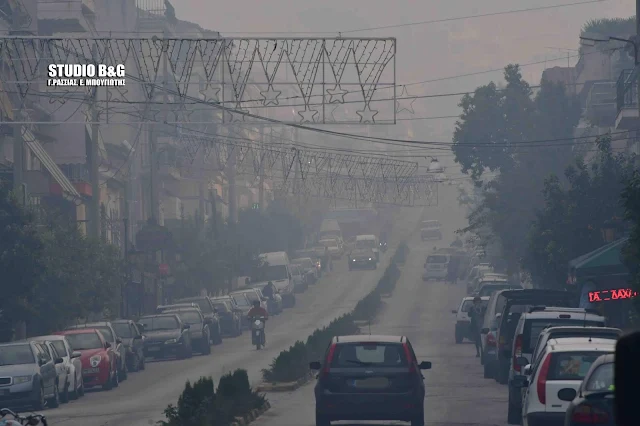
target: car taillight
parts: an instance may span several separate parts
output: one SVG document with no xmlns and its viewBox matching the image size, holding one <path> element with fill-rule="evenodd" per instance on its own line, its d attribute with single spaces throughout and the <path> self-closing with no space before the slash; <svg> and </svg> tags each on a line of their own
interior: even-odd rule
<svg viewBox="0 0 640 426">
<path fill-rule="evenodd" d="M 551 354 L 548 354 L 541 366 L 537 382 L 537 391 L 539 402 L 544 405 L 546 404 L 546 387 L 547 377 L 549 372 L 551 360 Z"/>
<path fill-rule="evenodd" d="M 609 420 L 608 414 L 604 411 L 596 407 L 586 404 L 582 404 L 574 407 L 571 417 L 573 422 L 583 424 L 608 424 Z"/>
<path fill-rule="evenodd" d="M 330 368 L 330 366 L 332 362 L 336 347 L 336 344 L 332 344 L 329 349 L 327 357 L 325 361 L 325 363 L 324 368 L 322 373 L 323 377 L 325 377 L 329 374 Z"/>
<path fill-rule="evenodd" d="M 512 359 L 513 367 L 516 372 L 520 372 L 521 370 L 521 366 L 517 364 L 517 359 L 522 355 L 523 335 L 519 334 L 515 339 L 514 347 L 514 351 L 512 357 Z"/>
<path fill-rule="evenodd" d="M 409 373 L 415 373 L 416 371 L 416 366 L 412 356 L 411 351 L 407 343 L 404 343 L 403 346 L 404 351 L 407 361 L 409 365 Z"/>
<path fill-rule="evenodd" d="M 487 346 L 491 347 L 495 347 L 496 346 L 496 342 L 495 337 L 491 332 L 487 334 L 487 343 L 486 341 Z"/>
</svg>

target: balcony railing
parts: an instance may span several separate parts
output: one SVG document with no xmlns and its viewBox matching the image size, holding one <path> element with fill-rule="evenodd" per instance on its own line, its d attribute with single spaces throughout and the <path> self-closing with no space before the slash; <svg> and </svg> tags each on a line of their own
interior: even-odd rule
<svg viewBox="0 0 640 426">
<path fill-rule="evenodd" d="M 70 181 L 74 183 L 81 182 L 90 182 L 89 172 L 85 164 L 71 164 L 59 164 L 58 166 Z"/>
<path fill-rule="evenodd" d="M 619 112 L 623 109 L 637 107 L 638 103 L 638 76 L 636 71 L 632 69 L 622 70 L 616 84 L 616 91 L 617 111 Z"/>
</svg>

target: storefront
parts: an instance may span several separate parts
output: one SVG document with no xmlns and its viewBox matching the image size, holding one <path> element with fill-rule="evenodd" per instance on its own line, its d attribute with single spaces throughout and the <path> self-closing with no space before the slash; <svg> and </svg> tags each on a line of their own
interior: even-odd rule
<svg viewBox="0 0 640 426">
<path fill-rule="evenodd" d="M 602 313 L 607 319 L 609 326 L 624 328 L 628 326 L 630 309 L 632 308 L 631 300 L 635 295 L 631 289 L 629 281 L 630 277 L 629 272 L 622 262 L 622 255 L 621 251 L 628 239 L 624 238 L 615 241 L 577 258 L 569 262 L 569 270 L 568 285 L 576 288 L 580 295 L 579 307 L 595 309 Z"/>
</svg>

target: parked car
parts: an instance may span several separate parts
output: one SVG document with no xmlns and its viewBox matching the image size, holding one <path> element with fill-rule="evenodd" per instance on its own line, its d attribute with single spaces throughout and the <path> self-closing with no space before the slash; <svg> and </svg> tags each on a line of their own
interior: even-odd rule
<svg viewBox="0 0 640 426">
<path fill-rule="evenodd" d="M 120 320 L 112 321 L 112 325 L 118 337 L 121 339 L 126 350 L 126 359 L 128 370 L 134 372 L 145 369 L 144 344 L 144 335 L 140 331 L 135 323 L 131 320 Z"/>
<path fill-rule="evenodd" d="M 555 339 L 548 342 L 544 354 L 533 367 L 531 364 L 523 365 L 526 374 L 532 378 L 531 383 L 527 380 L 517 383 L 521 387 L 525 387 L 526 391 L 523 403 L 522 420 L 527 426 L 534 426 L 552 424 L 563 424 L 570 402 L 560 397 L 564 394 L 571 393 L 575 395 L 591 366 L 601 355 L 615 353 L 615 341 L 608 339 L 601 339 L 585 337 L 577 338 Z M 521 358 L 520 364 L 527 362 L 525 358 Z"/>
<path fill-rule="evenodd" d="M 249 321 L 247 315 L 250 310 L 252 306 L 251 302 L 245 293 L 234 292 L 229 294 L 229 295 L 234 301 L 238 307 L 241 311 L 242 326 L 245 329 L 249 327 Z"/>
<path fill-rule="evenodd" d="M 115 330 L 110 322 L 93 322 L 95 323 L 90 323 L 68 327 L 67 330 L 71 330 L 89 328 L 99 330 L 103 336 L 111 345 L 115 353 L 118 370 L 118 383 L 126 379 L 128 375 L 128 370 L 126 360 L 126 349 L 121 338 L 116 334 Z"/>
<path fill-rule="evenodd" d="M 82 364 L 80 359 L 81 353 L 73 350 L 72 346 L 66 336 L 57 335 L 36 336 L 32 340 L 39 342 L 49 342 L 55 349 L 56 353 L 65 361 L 59 366 L 68 372 L 68 386 L 66 390 L 68 393 L 68 398 L 65 392 L 61 394 L 61 400 L 65 402 L 70 399 L 74 400 L 84 395 L 84 388 L 82 370 Z"/>
<path fill-rule="evenodd" d="M 190 326 L 182 322 L 180 318 L 175 314 L 164 314 L 149 315 L 141 317 L 139 322 L 143 327 L 143 331 L 146 337 L 144 341 L 144 353 L 146 357 L 152 357 L 158 359 L 173 356 L 183 359 L 192 357 L 193 351 L 190 330 Z"/>
<path fill-rule="evenodd" d="M 319 241 L 319 245 L 320 244 L 326 247 L 332 259 L 338 260 L 342 258 L 344 251 L 343 244 L 341 240 L 337 238 L 333 238 L 331 239 L 324 239 Z"/>
<path fill-rule="evenodd" d="M 483 296 L 489 296 L 498 291 L 508 289 L 522 289 L 522 286 L 509 282 L 507 275 L 488 273 L 486 274 L 481 274 L 481 277 L 475 285 L 474 291 L 474 295 Z"/>
<path fill-rule="evenodd" d="M 596 313 L 589 312 L 584 309 L 556 307 L 534 306 L 522 314 L 515 329 L 513 342 L 511 350 L 512 360 L 509 367 L 508 380 L 508 424 L 519 424 L 522 418 L 522 405 L 523 396 L 522 387 L 515 385 L 520 381 L 525 380 L 522 364 L 526 358 L 526 364 L 531 364 L 534 347 L 542 330 L 547 326 L 554 325 L 575 325 L 580 324 L 584 326 L 597 327 L 605 325 L 605 318 Z"/>
<path fill-rule="evenodd" d="M 207 296 L 199 296 L 197 297 L 184 298 L 176 301 L 176 303 L 197 303 L 208 324 L 211 334 L 211 344 L 218 345 L 222 343 L 222 335 L 219 317 L 209 297 Z"/>
<path fill-rule="evenodd" d="M 290 270 L 294 284 L 294 291 L 298 293 L 304 292 L 308 287 L 306 279 L 306 275 L 300 265 L 294 264 L 290 264 Z"/>
<path fill-rule="evenodd" d="M 206 356 L 211 353 L 210 336 L 210 332 L 208 324 L 205 321 L 205 319 L 200 310 L 195 308 L 180 308 L 175 310 L 166 311 L 167 314 L 172 313 L 178 315 L 182 322 L 190 326 L 189 330 L 191 334 L 192 344 L 195 350 Z"/>
<path fill-rule="evenodd" d="M 319 371 L 315 389 L 315 422 L 316 426 L 328 426 L 331 421 L 354 420 L 389 420 L 410 421 L 413 426 L 424 426 L 424 409 L 425 387 L 421 370 L 431 369 L 431 362 L 418 363 L 412 345 L 405 336 L 354 335 L 333 337 L 322 362 L 310 362 L 310 369 Z"/>
<path fill-rule="evenodd" d="M 321 278 L 322 274 L 323 268 L 322 262 L 323 254 L 317 250 L 312 248 L 307 248 L 309 249 L 298 250 L 295 252 L 295 256 L 297 259 L 306 258 L 310 258 L 312 261 L 315 267 L 317 275 L 317 279 Z M 320 247 L 323 251 L 327 249 L 323 246 Z"/>
<path fill-rule="evenodd" d="M 309 257 L 301 258 L 294 259 L 290 262 L 293 264 L 299 265 L 302 269 L 306 277 L 308 284 L 315 284 L 319 278 L 319 269 L 314 261 Z"/>
<path fill-rule="evenodd" d="M 110 342 L 105 339 L 101 331 L 89 328 L 81 328 L 60 332 L 59 334 L 66 336 L 73 349 L 81 354 L 80 358 L 82 366 L 84 388 L 92 388 L 100 386 L 104 390 L 109 390 L 119 385 L 119 378 L 117 360 L 117 355 Z"/>
<path fill-rule="evenodd" d="M 223 334 L 231 336 L 238 336 L 242 334 L 242 324 L 241 311 L 235 304 L 233 299 L 228 296 L 214 297 L 210 299 L 217 310 L 220 318 L 221 330 Z"/>
<path fill-rule="evenodd" d="M 267 305 L 267 309 L 270 315 L 277 315 L 283 312 L 284 308 L 283 299 L 279 293 L 276 287 L 272 298 L 267 298 L 266 305 Z M 247 288 L 252 288 L 258 290 L 261 296 L 261 297 L 265 297 L 262 291 L 266 286 L 269 282 L 261 282 L 259 283 L 249 283 Z"/>
<path fill-rule="evenodd" d="M 558 397 L 564 401 L 570 401 L 565 416 L 564 426 L 582 426 L 586 424 L 608 426 L 615 426 L 614 401 L 614 354 L 606 354 L 599 357 L 594 361 L 577 391 L 570 389 L 565 391 Z"/>
<path fill-rule="evenodd" d="M 55 408 L 59 402 L 56 363 L 63 364 L 63 359 L 53 360 L 42 343 L 24 341 L 0 344 L 0 403 L 5 407 L 15 408 L 24 407 L 31 407 L 35 410 L 42 410 L 46 404 Z"/>
<path fill-rule="evenodd" d="M 473 305 L 474 297 L 464 297 L 459 305 L 458 309 L 452 310 L 452 313 L 456 315 L 456 319 L 454 335 L 455 341 L 458 344 L 462 343 L 463 339 L 466 338 L 469 340 L 474 341 L 475 337 L 472 335 L 470 326 L 471 324 L 469 313 Z M 490 297 L 486 296 L 481 298 L 483 308 L 487 308 L 486 307 Z"/>
</svg>

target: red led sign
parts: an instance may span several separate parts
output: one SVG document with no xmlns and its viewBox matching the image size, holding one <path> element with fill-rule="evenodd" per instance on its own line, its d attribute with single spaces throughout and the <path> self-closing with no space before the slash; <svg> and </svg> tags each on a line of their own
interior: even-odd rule
<svg viewBox="0 0 640 426">
<path fill-rule="evenodd" d="M 625 299 L 629 299 L 634 297 L 638 295 L 638 292 L 625 288 L 619 289 L 613 289 L 609 290 L 593 291 L 588 293 L 589 299 L 589 303 L 606 301 Z"/>
</svg>

